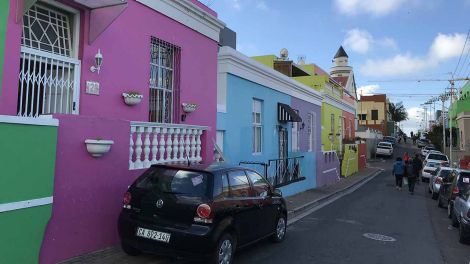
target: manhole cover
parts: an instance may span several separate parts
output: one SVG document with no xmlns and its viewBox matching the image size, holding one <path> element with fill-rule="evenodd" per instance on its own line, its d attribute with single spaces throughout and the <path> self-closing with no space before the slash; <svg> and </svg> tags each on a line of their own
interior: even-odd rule
<svg viewBox="0 0 470 264">
<path fill-rule="evenodd" d="M 389 236 L 378 234 L 368 233 L 363 234 L 364 237 L 370 239 L 379 241 L 388 242 L 394 242 L 397 240 L 394 238 Z"/>
</svg>

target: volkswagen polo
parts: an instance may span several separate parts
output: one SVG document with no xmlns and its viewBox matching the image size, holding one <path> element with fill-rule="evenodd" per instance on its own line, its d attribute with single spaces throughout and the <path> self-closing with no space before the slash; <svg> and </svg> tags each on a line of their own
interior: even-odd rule
<svg viewBox="0 0 470 264">
<path fill-rule="evenodd" d="M 122 248 L 128 255 L 137 255 L 141 253 L 150 253 L 178 257 L 207 260 L 211 263 L 233 263 L 234 250 L 269 236 L 274 242 L 282 242 L 286 234 L 287 218 L 286 204 L 281 192 L 271 186 L 267 180 L 255 171 L 245 168 L 218 164 L 189 166 L 179 165 L 154 165 L 146 171 L 132 184 L 124 194 L 122 211 L 119 217 L 118 226 Z"/>
</svg>

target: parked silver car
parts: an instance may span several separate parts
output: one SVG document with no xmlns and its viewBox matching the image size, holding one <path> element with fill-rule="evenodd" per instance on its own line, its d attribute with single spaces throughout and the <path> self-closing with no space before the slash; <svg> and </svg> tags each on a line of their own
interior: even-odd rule
<svg viewBox="0 0 470 264">
<path fill-rule="evenodd" d="M 444 180 L 448 178 L 452 171 L 452 168 L 448 167 L 439 167 L 435 172 L 431 173 L 431 177 L 429 181 L 429 191 L 432 195 L 432 199 L 437 200 L 439 194 L 439 190 Z"/>
<path fill-rule="evenodd" d="M 456 196 L 453 202 L 452 210 L 451 214 L 452 224 L 455 227 L 459 227 L 459 242 L 463 243 L 470 242 L 470 170 L 457 170 L 457 177 L 454 178 L 453 184 L 453 191 L 455 192 Z"/>
</svg>

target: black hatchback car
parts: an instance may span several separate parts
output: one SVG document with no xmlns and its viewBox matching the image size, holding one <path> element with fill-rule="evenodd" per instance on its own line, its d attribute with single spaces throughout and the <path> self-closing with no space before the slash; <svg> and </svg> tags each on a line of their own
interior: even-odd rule
<svg viewBox="0 0 470 264">
<path fill-rule="evenodd" d="M 123 199 L 123 208 L 119 218 L 118 226 L 122 248 L 127 254 L 136 255 L 143 252 L 176 257 L 189 257 L 193 259 L 210 260 L 210 263 L 232 263 L 235 250 L 258 240 L 269 237 L 276 242 L 281 242 L 286 235 L 287 217 L 286 203 L 280 191 L 275 189 L 258 173 L 246 168 L 229 166 L 220 164 L 187 166 L 179 165 L 154 165 L 145 172 L 130 186 Z"/>
</svg>

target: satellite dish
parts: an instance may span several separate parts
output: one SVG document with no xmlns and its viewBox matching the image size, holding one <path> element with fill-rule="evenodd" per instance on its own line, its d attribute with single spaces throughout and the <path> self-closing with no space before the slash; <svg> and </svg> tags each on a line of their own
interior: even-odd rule
<svg viewBox="0 0 470 264">
<path fill-rule="evenodd" d="M 280 56 L 282 58 L 280 59 L 287 60 L 288 56 L 288 50 L 286 48 L 282 48 L 280 52 Z"/>
</svg>

